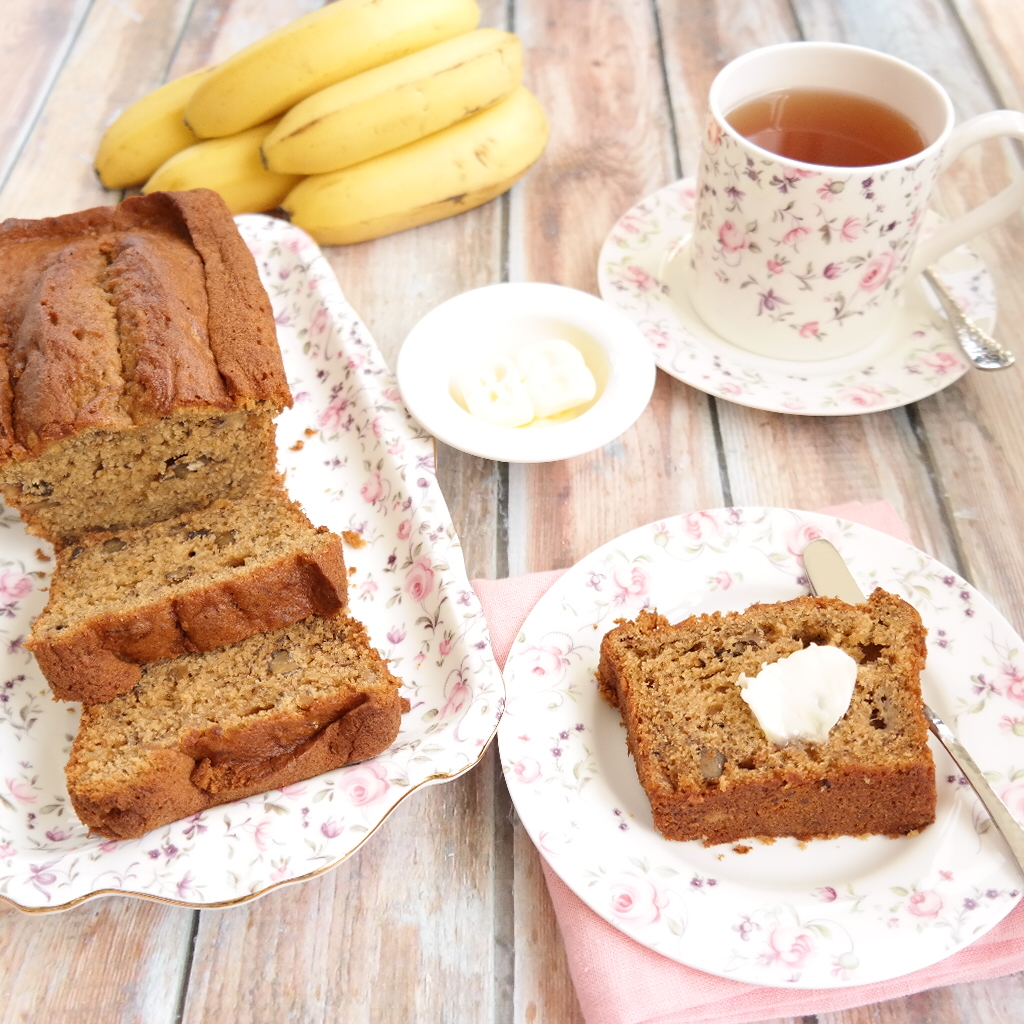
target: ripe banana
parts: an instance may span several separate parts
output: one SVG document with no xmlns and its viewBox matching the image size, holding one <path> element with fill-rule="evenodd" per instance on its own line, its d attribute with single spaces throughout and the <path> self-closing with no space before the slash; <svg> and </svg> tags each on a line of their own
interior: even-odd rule
<svg viewBox="0 0 1024 1024">
<path fill-rule="evenodd" d="M 499 101 L 519 85 L 522 77 L 522 50 L 517 36 L 490 27 L 470 32 L 337 83 L 301 101 L 287 113 L 262 144 L 266 166 L 274 171 L 307 174 L 324 173 L 347 167 L 423 138 Z"/>
<path fill-rule="evenodd" d="M 202 80 L 208 76 L 212 69 L 204 68 L 185 75 L 165 84 L 142 98 L 122 112 L 106 131 L 101 139 L 95 163 L 102 184 L 109 189 L 119 189 L 142 183 L 170 156 L 198 141 L 184 121 L 185 105 Z"/>
<path fill-rule="evenodd" d="M 223 62 L 193 95 L 186 109 L 186 121 L 199 138 L 227 136 L 264 122 L 285 111 L 304 98 L 332 84 L 475 28 L 481 15 L 475 0 L 337 0 L 260 39 Z"/>
<path fill-rule="evenodd" d="M 142 188 L 143 193 L 168 190 L 173 191 L 204 187 L 218 191 L 233 214 L 259 212 L 276 208 L 287 194 L 301 180 L 299 176 L 274 173 L 265 168 L 260 157 L 260 145 L 275 122 L 252 128 L 228 137 L 201 141 L 175 154 L 162 164 Z"/>
<path fill-rule="evenodd" d="M 294 223 L 309 232 L 318 243 L 330 245 L 360 242 L 444 218 L 480 205 L 507 190 L 539 157 L 548 139 L 547 121 L 538 101 L 522 86 L 497 104 L 432 135 L 343 170 L 308 177 L 299 183 L 281 204 Z"/>
</svg>

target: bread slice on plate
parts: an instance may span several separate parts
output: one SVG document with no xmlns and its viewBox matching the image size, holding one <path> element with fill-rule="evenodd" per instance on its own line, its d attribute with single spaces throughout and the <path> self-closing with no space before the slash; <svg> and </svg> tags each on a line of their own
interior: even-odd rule
<svg viewBox="0 0 1024 1024">
<path fill-rule="evenodd" d="M 332 615 L 347 606 L 347 574 L 339 536 L 311 525 L 299 506 L 288 499 L 283 490 L 273 488 L 255 497 L 236 501 L 219 500 L 206 509 L 134 529 L 90 534 L 58 551 L 47 604 L 26 641 L 58 699 L 103 702 L 132 689 L 142 676 L 142 664 L 191 652 L 210 651 L 315 614 Z"/>
<path fill-rule="evenodd" d="M 598 673 L 601 694 L 620 709 L 639 779 L 649 799 L 656 827 L 668 840 L 702 840 L 706 846 L 752 837 L 830 838 L 841 835 L 903 835 L 916 832 L 935 820 L 936 789 L 919 679 L 926 658 L 925 631 L 916 610 L 901 599 L 878 588 L 864 604 L 853 606 L 832 598 L 806 597 L 770 604 L 756 604 L 742 612 L 697 615 L 674 625 L 654 612 L 642 611 L 635 621 L 622 621 L 603 638 Z M 755 677 L 764 663 L 774 662 L 812 644 L 836 646 L 857 662 L 856 683 L 848 711 L 832 728 L 825 742 L 777 745 L 768 739 L 736 684 L 741 673 Z"/>
<path fill-rule="evenodd" d="M 382 753 L 393 742 L 408 704 L 400 695 L 398 680 L 370 644 L 363 625 L 343 613 L 330 618 L 312 617 L 219 650 L 146 664 L 137 687 L 105 704 L 86 705 L 66 770 L 69 795 L 77 815 L 93 832 L 115 839 L 134 839 L 153 829 L 213 806 L 285 786 Z"/>
</svg>

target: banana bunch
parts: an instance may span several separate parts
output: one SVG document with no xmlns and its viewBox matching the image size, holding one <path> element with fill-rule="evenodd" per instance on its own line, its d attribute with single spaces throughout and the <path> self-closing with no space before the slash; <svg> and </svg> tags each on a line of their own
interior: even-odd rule
<svg viewBox="0 0 1024 1024">
<path fill-rule="evenodd" d="M 443 129 L 509 95 L 522 80 L 522 49 L 517 36 L 495 29 L 478 29 L 333 85 L 296 104 L 262 143 L 266 167 L 281 172 L 310 174 L 330 172 L 367 160 Z"/>
<path fill-rule="evenodd" d="M 547 140 L 547 122 L 537 101 L 522 85 L 522 50 L 516 35 L 494 29 L 476 29 L 480 14 L 476 0 L 336 0 L 247 47 L 215 67 L 175 80 L 136 103 L 111 125 L 101 143 L 95 166 L 108 189 L 144 183 L 143 192 L 206 187 L 219 191 L 234 214 L 282 207 L 320 243 L 335 244 L 363 240 L 422 224 L 477 206 L 507 190 L 539 157 Z"/>
<path fill-rule="evenodd" d="M 184 118 L 198 137 L 218 137 L 235 133 L 266 121 L 327 86 L 475 28 L 481 16 L 476 0 L 337 0 L 294 21 L 254 43 L 222 63 L 190 99 Z"/>
<path fill-rule="evenodd" d="M 547 121 L 538 101 L 523 86 L 493 106 L 408 145 L 335 172 L 308 176 L 297 185 L 281 203 L 291 220 L 323 244 L 332 245 L 364 241 L 448 217 L 480 205 L 508 190 L 540 156 L 548 137 Z"/>
</svg>

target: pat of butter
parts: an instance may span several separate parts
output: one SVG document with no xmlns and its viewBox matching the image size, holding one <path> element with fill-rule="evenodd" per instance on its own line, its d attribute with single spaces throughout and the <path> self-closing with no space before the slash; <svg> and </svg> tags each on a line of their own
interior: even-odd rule
<svg viewBox="0 0 1024 1024">
<path fill-rule="evenodd" d="M 489 362 L 478 364 L 456 375 L 455 381 L 464 399 L 469 412 L 477 418 L 503 427 L 520 427 L 534 419 L 534 407 L 518 367 L 508 357 L 498 357 Z"/>
<path fill-rule="evenodd" d="M 843 717 L 849 706 L 857 676 L 857 662 L 837 647 L 811 645 L 775 662 L 763 664 L 760 672 L 751 678 L 742 673 L 736 682 L 767 737 L 776 744 L 783 745 L 796 741 L 824 743 L 832 727 Z"/>
<path fill-rule="evenodd" d="M 550 417 L 574 408 L 593 399 L 596 393 L 596 382 L 578 349 L 561 338 L 529 343 L 511 354 L 522 375 L 523 381 L 531 400 L 536 418 Z"/>
</svg>

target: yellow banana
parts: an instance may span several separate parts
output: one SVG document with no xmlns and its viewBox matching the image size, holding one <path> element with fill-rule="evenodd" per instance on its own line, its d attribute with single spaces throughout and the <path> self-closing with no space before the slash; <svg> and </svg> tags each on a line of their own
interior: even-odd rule
<svg viewBox="0 0 1024 1024">
<path fill-rule="evenodd" d="M 329 172 L 356 164 L 431 134 L 499 101 L 519 85 L 522 78 L 522 49 L 518 38 L 510 33 L 487 27 L 470 32 L 337 83 L 305 99 L 292 108 L 266 138 L 262 147 L 265 164 L 274 171 L 309 174 Z"/>
<path fill-rule="evenodd" d="M 186 110 L 186 121 L 200 138 L 230 135 L 264 122 L 285 111 L 304 98 L 332 84 L 475 28 L 481 15 L 475 0 L 336 0 L 266 36 L 224 61 L 193 95 Z"/>
<path fill-rule="evenodd" d="M 175 153 L 195 143 L 197 138 L 184 122 L 185 105 L 200 83 L 211 72 L 212 68 L 204 68 L 182 76 L 156 89 L 123 111 L 104 133 L 96 156 L 95 167 L 102 183 L 107 189 L 119 189 L 142 183 L 166 160 Z"/>
<path fill-rule="evenodd" d="M 507 190 L 539 158 L 548 138 L 547 120 L 538 102 L 522 85 L 498 104 L 418 141 L 340 171 L 311 176 L 300 182 L 281 204 L 293 222 L 310 233 L 320 244 L 346 244 L 370 239 L 434 221 L 474 208 Z"/>
<path fill-rule="evenodd" d="M 264 211 L 275 208 L 299 181 L 301 176 L 280 174 L 266 170 L 260 157 L 260 145 L 275 122 L 253 127 L 229 137 L 201 141 L 175 154 L 156 170 L 143 187 L 143 193 L 168 190 L 173 191 L 204 187 L 219 192 L 233 214 Z"/>
</svg>

